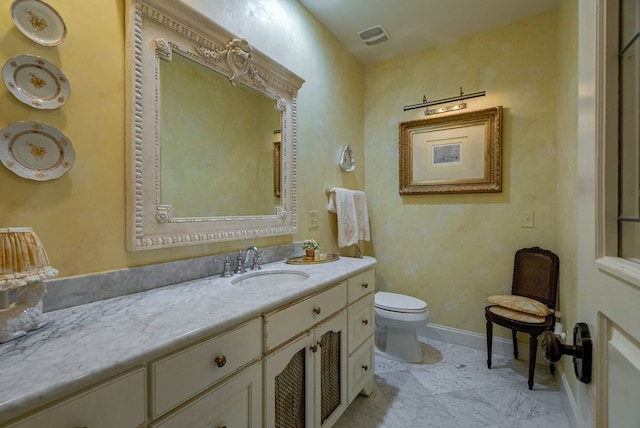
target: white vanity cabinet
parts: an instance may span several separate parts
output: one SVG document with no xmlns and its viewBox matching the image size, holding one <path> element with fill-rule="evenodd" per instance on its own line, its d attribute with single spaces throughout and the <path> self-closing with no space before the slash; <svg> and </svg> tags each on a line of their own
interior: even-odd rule
<svg viewBox="0 0 640 428">
<path fill-rule="evenodd" d="M 351 402 L 360 392 L 368 396 L 372 393 L 374 385 L 374 342 L 375 320 L 374 302 L 375 280 L 375 269 L 370 269 L 348 279 L 348 361 L 348 401 Z"/>
<path fill-rule="evenodd" d="M 89 388 L 18 421 L 5 427 L 8 428 L 58 428 L 81 427 L 102 428 L 125 427 L 138 427 L 144 425 L 146 414 L 146 388 L 145 369 L 141 367 Z"/>
<path fill-rule="evenodd" d="M 31 360 L 24 360 L 19 352 L 6 352 L 0 362 L 0 369 L 20 371 L 32 389 L 21 393 L 29 401 L 9 401 L 8 390 L 17 387 L 15 382 L 5 388 L 5 400 L 0 407 L 0 426 L 11 428 L 71 428 L 75 427 L 106 428 L 161 428 L 212 427 L 274 428 L 296 426 L 308 428 L 330 428 L 359 393 L 371 394 L 374 384 L 374 271 L 372 261 L 365 258 L 321 266 L 314 278 L 314 266 L 307 281 L 278 289 L 268 308 L 252 294 L 249 287 L 232 289 L 221 304 L 216 300 L 226 283 L 216 288 L 209 279 L 198 291 L 199 298 L 208 300 L 206 309 L 185 309 L 176 305 L 169 308 L 148 309 L 142 316 L 119 321 L 92 319 L 90 327 L 83 325 L 87 313 L 79 307 L 63 319 L 74 317 L 79 329 L 75 336 L 57 336 L 49 341 L 38 342 L 41 353 L 31 353 Z M 84 327 L 89 335 L 94 334 L 96 323 L 101 323 L 99 341 L 113 343 L 112 349 L 81 348 L 75 341 Z M 37 371 L 47 358 L 53 358 L 52 367 L 74 368 L 63 373 Z M 95 376 L 93 385 L 75 386 L 78 376 Z M 125 310 L 139 302 L 139 296 L 117 301 Z M 174 291 L 178 298 L 184 289 L 163 289 L 163 299 L 171 300 Z M 117 310 L 113 300 L 104 302 L 101 311 L 107 314 Z M 220 312 L 237 316 L 237 321 L 231 322 Z M 166 338 L 172 327 L 176 329 L 173 340 Z M 164 345 L 148 340 L 156 334 Z M 138 326 L 152 319 L 142 332 Z M 85 309 L 94 311 L 97 303 Z M 74 355 L 83 355 L 82 359 L 74 360 Z M 209 305 L 218 305 L 213 312 Z"/>
<path fill-rule="evenodd" d="M 347 395 L 347 322 L 345 306 L 347 291 L 345 281 L 331 288 L 285 308 L 265 315 L 265 391 L 264 402 L 266 427 L 279 427 L 300 426 L 311 427 L 332 426 L 348 406 Z"/>
</svg>

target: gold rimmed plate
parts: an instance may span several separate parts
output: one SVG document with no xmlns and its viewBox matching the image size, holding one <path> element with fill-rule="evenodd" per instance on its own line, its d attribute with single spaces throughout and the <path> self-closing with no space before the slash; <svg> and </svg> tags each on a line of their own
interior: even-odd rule
<svg viewBox="0 0 640 428">
<path fill-rule="evenodd" d="M 3 80 L 10 92 L 20 101 L 35 108 L 42 109 L 55 109 L 65 104 L 70 96 L 70 87 L 68 79 L 57 67 L 45 59 L 37 56 L 27 55 L 20 55 L 7 60 L 2 70 Z"/>
<path fill-rule="evenodd" d="M 48 4 L 40 0 L 14 0 L 11 5 L 11 16 L 14 23 L 21 33 L 33 41 L 44 46 L 53 46 L 58 45 L 63 42 L 66 37 L 67 29 L 63 19 L 57 11 Z"/>
<path fill-rule="evenodd" d="M 21 177 L 38 181 L 45 181 L 59 178 L 72 168 L 75 158 L 75 152 L 70 140 L 55 127 L 36 121 L 15 122 L 0 132 L 0 160 L 2 164 L 17 175 Z"/>
</svg>

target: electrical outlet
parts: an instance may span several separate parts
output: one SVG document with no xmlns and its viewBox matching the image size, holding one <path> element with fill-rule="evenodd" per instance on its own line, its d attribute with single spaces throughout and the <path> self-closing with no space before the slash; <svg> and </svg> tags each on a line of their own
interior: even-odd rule
<svg viewBox="0 0 640 428">
<path fill-rule="evenodd" d="M 520 216 L 520 227 L 523 228 L 533 228 L 534 226 L 534 212 L 532 211 L 521 211 Z"/>
<path fill-rule="evenodd" d="M 316 210 L 312 210 L 308 211 L 308 228 L 310 229 L 317 228 L 319 224 L 318 211 Z"/>
</svg>

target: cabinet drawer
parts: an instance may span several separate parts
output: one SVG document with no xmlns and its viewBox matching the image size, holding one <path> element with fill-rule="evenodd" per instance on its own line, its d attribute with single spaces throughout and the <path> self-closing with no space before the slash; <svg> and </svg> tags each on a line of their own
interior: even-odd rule
<svg viewBox="0 0 640 428">
<path fill-rule="evenodd" d="M 345 281 L 327 290 L 298 302 L 289 307 L 265 315 L 265 348 L 267 352 L 308 329 L 345 307 L 347 294 Z"/>
<path fill-rule="evenodd" d="M 222 334 L 151 363 L 152 383 L 152 411 L 153 417 L 157 417 L 185 400 L 206 389 L 225 376 L 260 356 L 261 352 L 261 324 L 259 318 L 232 331 Z"/>
<path fill-rule="evenodd" d="M 374 367 L 374 339 L 371 335 L 348 359 L 348 401 L 350 402 L 364 389 L 370 390 L 367 394 L 371 393 L 373 387 Z"/>
<path fill-rule="evenodd" d="M 117 427 L 136 427 L 145 423 L 146 403 L 145 368 L 140 368 L 117 378 L 104 382 L 85 391 L 77 394 L 30 417 L 25 418 L 9 426 L 8 428 L 39 428 L 96 427 L 110 428 Z"/>
<path fill-rule="evenodd" d="M 375 270 L 370 268 L 370 270 L 360 273 L 348 279 L 348 300 L 349 304 L 353 303 L 365 295 L 375 292 Z"/>
<path fill-rule="evenodd" d="M 204 395 L 190 402 L 179 410 L 168 415 L 158 422 L 150 424 L 150 428 L 178 428 L 202 426 L 215 427 L 236 427 L 258 428 L 262 427 L 262 367 L 261 363 L 256 363 Z"/>
<path fill-rule="evenodd" d="M 350 354 L 371 335 L 372 335 L 375 329 L 374 298 L 373 292 L 354 304 L 348 307 L 348 352 Z"/>
</svg>

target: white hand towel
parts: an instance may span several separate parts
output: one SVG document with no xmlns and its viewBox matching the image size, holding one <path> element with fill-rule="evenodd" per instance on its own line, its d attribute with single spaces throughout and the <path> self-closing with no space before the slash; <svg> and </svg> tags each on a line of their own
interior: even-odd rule
<svg viewBox="0 0 640 428">
<path fill-rule="evenodd" d="M 370 237 L 369 220 L 365 193 L 362 191 L 352 191 L 354 203 L 356 209 L 358 232 L 358 241 L 370 241 Z"/>
<path fill-rule="evenodd" d="M 342 248 L 357 244 L 359 240 L 369 240 L 370 236 L 366 203 L 364 192 L 350 190 L 341 188 L 334 188 L 330 194 L 328 210 L 337 214 L 338 236 L 338 246 Z"/>
</svg>

